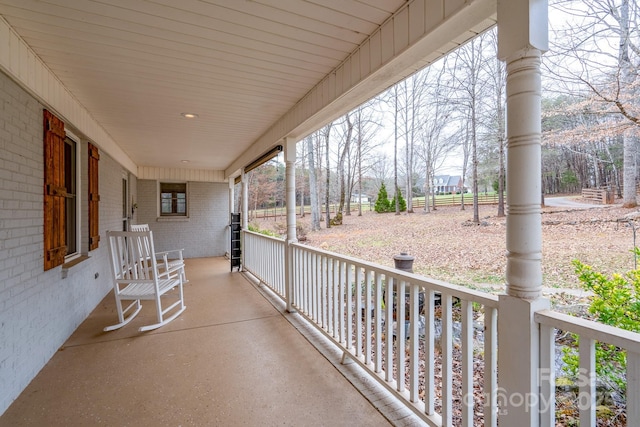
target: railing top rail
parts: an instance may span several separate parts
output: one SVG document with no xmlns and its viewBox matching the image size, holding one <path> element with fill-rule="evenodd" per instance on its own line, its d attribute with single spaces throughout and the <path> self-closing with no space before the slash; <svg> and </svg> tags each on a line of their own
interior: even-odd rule
<svg viewBox="0 0 640 427">
<path fill-rule="evenodd" d="M 354 265 L 358 267 L 381 273 L 399 280 L 404 280 L 408 282 L 417 284 L 428 289 L 438 292 L 452 295 L 462 299 L 479 303 L 491 308 L 498 308 L 499 299 L 497 296 L 483 292 L 470 289 L 458 285 L 450 284 L 446 282 L 416 274 L 406 272 L 360 259 L 320 249 L 297 243 L 292 243 L 291 246 L 305 251 L 322 255 L 337 259 Z"/>
<path fill-rule="evenodd" d="M 605 343 L 610 344 L 634 353 L 640 354 L 640 333 L 636 333 L 589 320 L 549 310 L 542 310 L 535 313 L 534 317 L 535 321 L 541 324 L 577 334 L 581 337 L 584 337 Z"/>
<path fill-rule="evenodd" d="M 271 236 L 264 234 L 248 230 L 242 230 L 244 233 L 252 235 L 258 237 L 277 241 L 281 242 L 286 240 L 284 238 L 273 236 Z"/>
</svg>

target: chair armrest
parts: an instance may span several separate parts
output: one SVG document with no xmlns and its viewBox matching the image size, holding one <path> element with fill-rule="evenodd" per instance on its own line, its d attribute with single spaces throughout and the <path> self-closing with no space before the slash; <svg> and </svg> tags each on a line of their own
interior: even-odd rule
<svg viewBox="0 0 640 427">
<path fill-rule="evenodd" d="M 164 258 L 165 257 L 169 255 L 167 254 L 173 253 L 175 252 L 179 254 L 179 258 L 182 259 L 182 253 L 184 250 L 184 248 L 180 249 L 177 249 L 169 250 L 158 252 L 155 253 L 156 257 L 160 257 Z"/>
<path fill-rule="evenodd" d="M 183 249 L 173 249 L 175 250 L 170 250 L 158 252 L 155 253 L 155 255 L 158 260 L 159 265 L 158 265 L 161 269 L 159 272 L 159 277 L 165 277 L 169 278 L 173 277 L 173 273 L 178 272 L 184 269 L 184 261 L 182 253 Z M 178 253 L 178 257 L 176 261 L 170 261 L 168 256 L 172 253 Z"/>
</svg>

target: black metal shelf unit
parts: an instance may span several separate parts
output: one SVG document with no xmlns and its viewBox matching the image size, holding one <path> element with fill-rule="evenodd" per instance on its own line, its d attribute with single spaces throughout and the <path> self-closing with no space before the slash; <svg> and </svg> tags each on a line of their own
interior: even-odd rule
<svg viewBox="0 0 640 427">
<path fill-rule="evenodd" d="M 231 272 L 236 266 L 240 272 L 241 264 L 241 228 L 240 213 L 231 213 L 230 230 L 231 230 L 230 235 L 231 241 L 230 250 Z"/>
</svg>

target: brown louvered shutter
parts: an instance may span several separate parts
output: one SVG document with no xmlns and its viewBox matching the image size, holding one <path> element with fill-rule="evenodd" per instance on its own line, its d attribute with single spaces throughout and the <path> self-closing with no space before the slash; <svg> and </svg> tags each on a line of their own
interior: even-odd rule
<svg viewBox="0 0 640 427">
<path fill-rule="evenodd" d="M 66 198 L 65 175 L 65 138 L 64 123 L 48 111 L 44 109 L 44 271 L 48 270 L 64 263 L 64 259 L 67 251 L 66 240 L 66 229 L 65 206 Z"/>
<path fill-rule="evenodd" d="M 98 181 L 98 165 L 100 157 L 98 148 L 90 143 L 88 145 L 88 182 L 89 192 L 88 196 L 89 232 L 89 250 L 93 250 L 98 248 L 100 239 L 99 230 L 99 203 L 100 199 Z"/>
</svg>

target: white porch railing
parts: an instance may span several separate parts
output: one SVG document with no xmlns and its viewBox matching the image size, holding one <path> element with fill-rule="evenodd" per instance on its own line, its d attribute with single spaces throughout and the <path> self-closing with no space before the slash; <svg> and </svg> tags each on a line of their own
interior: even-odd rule
<svg viewBox="0 0 640 427">
<path fill-rule="evenodd" d="M 495 400 L 497 386 L 496 367 L 497 345 L 497 311 L 498 299 L 494 296 L 431 280 L 412 274 L 298 244 L 292 244 L 294 292 L 293 304 L 298 312 L 338 345 L 350 358 L 357 362 L 431 426 L 454 425 L 472 426 L 482 422 L 487 426 L 497 426 L 497 414 Z M 244 267 L 284 299 L 284 241 L 255 233 L 244 232 Z M 484 379 L 481 383 L 474 376 L 474 371 L 482 370 Z M 406 335 L 407 339 L 394 339 Z M 406 320 L 398 322 L 393 318 Z"/>
<path fill-rule="evenodd" d="M 497 411 L 485 409 L 495 408 L 497 339 L 497 313 L 498 299 L 491 295 L 473 291 L 379 265 L 298 244 L 293 244 L 294 274 L 294 304 L 301 314 L 314 324 L 381 383 L 401 399 L 431 426 L 452 425 L 473 426 L 483 422 L 487 427 L 496 425 Z M 483 371 L 484 379 L 481 383 L 474 378 L 474 369 Z M 408 339 L 394 339 L 404 336 Z"/>
<path fill-rule="evenodd" d="M 499 300 L 494 296 L 330 252 L 295 243 L 290 245 L 293 262 L 293 305 L 299 313 L 343 350 L 345 355 L 359 364 L 431 426 L 496 426 L 500 399 L 511 398 L 503 395 L 497 384 L 497 319 Z M 531 403 L 526 399 L 538 399 L 541 426 L 555 426 L 555 352 L 554 329 L 579 334 L 581 373 L 591 379 L 595 376 L 595 341 L 609 343 L 627 351 L 627 425 L 640 425 L 640 335 L 579 318 L 544 310 L 535 314 L 535 320 L 540 327 L 540 396 L 522 396 L 523 404 Z M 285 267 L 286 245 L 284 240 L 244 231 L 244 268 L 285 300 Z M 580 401 L 589 403 L 580 407 L 580 426 L 595 426 L 595 381 L 582 381 L 580 387 Z M 406 339 L 394 339 L 406 335 Z M 405 318 L 405 322 L 394 321 Z"/>
<path fill-rule="evenodd" d="M 242 246 L 243 260 L 243 268 L 251 273 L 283 299 L 285 298 L 285 244 L 284 240 L 248 231 L 243 231 L 243 242 Z"/>
<path fill-rule="evenodd" d="M 535 313 L 535 321 L 540 324 L 540 371 L 539 376 L 541 384 L 540 398 L 541 426 L 556 426 L 555 415 L 555 329 L 579 335 L 579 378 L 577 382 L 579 389 L 577 402 L 581 427 L 596 427 L 596 341 L 612 345 L 626 351 L 627 362 L 626 373 L 627 388 L 626 393 L 626 426 L 640 426 L 640 334 L 631 332 L 583 319 L 547 310 Z"/>
</svg>

